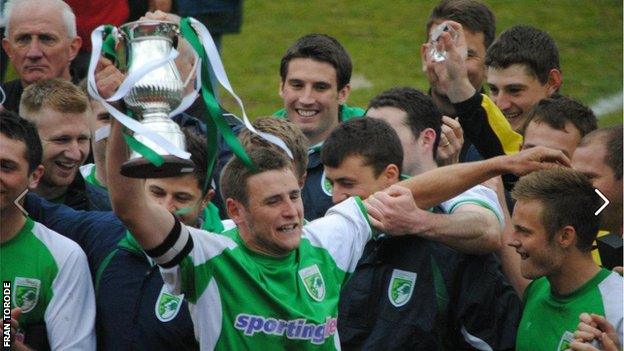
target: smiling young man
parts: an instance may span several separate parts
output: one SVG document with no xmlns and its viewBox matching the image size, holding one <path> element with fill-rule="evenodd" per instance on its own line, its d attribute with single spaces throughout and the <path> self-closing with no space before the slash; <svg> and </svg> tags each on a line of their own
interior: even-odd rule
<svg viewBox="0 0 624 351">
<path fill-rule="evenodd" d="M 519 132 L 526 120 L 526 114 L 530 108 L 544 98 L 549 97 L 558 92 L 563 80 L 560 69 L 558 48 L 551 36 L 547 33 L 536 28 L 524 25 L 518 25 L 505 30 L 488 49 L 485 61 L 487 68 L 487 82 L 490 88 L 490 95 L 493 101 L 503 113 L 515 131 Z"/>
<path fill-rule="evenodd" d="M 12 283 L 11 309 L 19 308 L 22 312 L 17 319 L 23 335 L 25 344 L 36 349 L 62 349 L 95 350 L 95 304 L 91 280 L 85 255 L 77 244 L 42 225 L 23 213 L 16 200 L 26 190 L 36 187 L 44 171 L 41 164 L 42 148 L 35 127 L 29 122 L 9 111 L 0 111 L 0 222 L 0 257 L 1 277 L 3 281 Z M 25 350 L 23 343 L 14 336 L 14 349 Z"/>
<path fill-rule="evenodd" d="M 592 259 L 591 247 L 598 231 L 600 218 L 594 215 L 594 210 L 600 207 L 601 201 L 588 179 L 573 169 L 558 168 L 534 173 L 520 179 L 511 195 L 517 200 L 512 220 L 515 229 L 509 245 L 515 248 L 521 259 L 520 270 L 523 278 L 534 279 L 524 290 L 524 310 L 518 332 L 516 350 L 564 350 L 574 338 L 574 333 L 581 313 L 593 313 L 604 316 L 617 330 L 618 338 L 622 340 L 623 315 L 622 308 L 623 279 L 618 274 L 599 267 Z"/>
<path fill-rule="evenodd" d="M 83 164 L 89 152 L 91 132 L 90 106 L 86 95 L 77 87 L 70 82 L 59 78 L 41 80 L 27 87 L 24 91 L 20 105 L 22 116 L 35 124 L 43 145 L 43 164 L 46 169 L 39 185 L 35 191 L 47 200 L 65 204 L 75 209 L 88 210 L 111 210 L 110 203 L 106 192 L 102 189 L 90 184 L 86 184 L 79 171 L 79 167 Z"/>
<path fill-rule="evenodd" d="M 274 114 L 279 117 L 284 117 L 298 125 L 308 139 L 310 146 L 306 180 L 302 195 L 305 206 L 305 218 L 311 220 L 321 217 L 331 205 L 331 196 L 322 180 L 323 167 L 320 161 L 320 149 L 323 142 L 340 122 L 356 117 L 361 117 L 365 111 L 345 104 L 351 89 L 349 84 L 352 71 L 352 62 L 345 48 L 335 39 L 325 34 L 311 34 L 298 39 L 296 43 L 287 50 L 281 60 L 280 69 L 281 80 L 279 93 L 284 102 L 284 108 Z"/>
<path fill-rule="evenodd" d="M 57 78 L 71 80 L 70 63 L 78 53 L 82 42 L 81 38 L 77 35 L 75 17 L 71 9 L 65 2 L 58 0 L 11 0 L 6 3 L 5 8 L 6 25 L 5 30 L 5 37 L 2 42 L 3 47 L 19 75 L 19 79 L 0 85 L 6 94 L 4 108 L 18 112 L 20 99 L 24 88 L 33 83 L 42 79 Z"/>
</svg>

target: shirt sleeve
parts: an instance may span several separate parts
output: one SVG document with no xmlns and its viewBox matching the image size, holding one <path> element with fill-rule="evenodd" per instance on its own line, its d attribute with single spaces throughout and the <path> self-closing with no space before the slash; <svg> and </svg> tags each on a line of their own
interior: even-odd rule
<svg viewBox="0 0 624 351">
<path fill-rule="evenodd" d="M 514 131 L 498 107 L 485 95 L 478 92 L 466 101 L 454 104 L 459 118 L 460 123 L 468 140 L 474 144 L 480 154 L 486 159 L 497 156 L 507 154 L 513 154 L 518 152 L 522 143 L 522 136 Z"/>
<path fill-rule="evenodd" d="M 56 262 L 59 266 L 59 272 L 52 286 L 53 295 L 46 309 L 44 317 L 50 346 L 52 350 L 96 350 L 95 325 L 95 298 L 87 262 L 86 256 L 75 243 L 71 242 L 73 246 L 63 262 Z"/>
<path fill-rule="evenodd" d="M 50 202 L 34 194 L 29 193 L 26 197 L 25 207 L 31 218 L 62 235 L 78 243 L 87 256 L 93 274 L 107 255 L 116 248 L 117 244 L 125 232 L 125 227 L 113 212 L 91 211 L 78 211 L 65 205 Z"/>
<path fill-rule="evenodd" d="M 236 247 L 236 243 L 228 237 L 189 227 L 183 224 L 176 218 L 174 226 L 163 242 L 155 248 L 145 251 L 160 267 L 160 272 L 168 292 L 175 294 L 185 294 L 185 298 L 194 303 L 200 292 L 196 289 L 200 286 L 205 287 L 205 283 L 212 277 L 211 266 L 208 262 L 213 258 L 221 254 L 224 250 Z"/>
<path fill-rule="evenodd" d="M 485 208 L 493 212 L 503 227 L 504 225 L 504 218 L 502 214 L 502 210 L 496 194 L 493 190 L 482 185 L 478 185 L 472 188 L 471 188 L 457 196 L 440 204 L 441 207 L 445 213 L 452 214 L 459 206 L 467 204 L 474 204 Z"/>
<path fill-rule="evenodd" d="M 328 251 L 336 263 L 337 267 L 345 272 L 349 273 L 353 272 L 361 256 L 367 242 L 372 238 L 373 230 L 368 220 L 368 215 L 362 201 L 357 197 L 353 197 L 335 206 L 331 207 L 327 212 L 325 216 L 311 222 L 304 226 L 304 236 L 309 239 L 313 246 L 321 247 Z"/>
</svg>

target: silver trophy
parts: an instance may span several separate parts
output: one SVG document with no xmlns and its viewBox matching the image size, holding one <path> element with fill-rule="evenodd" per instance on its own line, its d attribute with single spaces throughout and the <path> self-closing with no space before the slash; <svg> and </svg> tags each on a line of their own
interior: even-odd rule
<svg viewBox="0 0 624 351">
<path fill-rule="evenodd" d="M 446 60 L 447 56 L 447 51 L 438 49 L 439 43 L 439 38 L 443 32 L 449 32 L 453 40 L 457 40 L 457 33 L 449 24 L 445 22 L 438 25 L 431 30 L 430 39 L 431 37 L 430 43 L 429 54 L 432 60 L 436 62 L 442 62 Z"/>
<path fill-rule="evenodd" d="M 170 61 L 166 64 L 155 69 L 143 76 L 130 90 L 124 98 L 125 103 L 142 125 L 161 136 L 182 150 L 187 150 L 184 135 L 178 125 L 168 117 L 169 113 L 180 105 L 185 90 L 178 70 L 174 62 Z M 151 20 L 126 23 L 119 28 L 124 42 L 126 66 L 128 73 L 135 71 L 148 63 L 169 56 L 178 34 L 178 25 L 170 22 Z M 194 163 L 190 160 L 180 158 L 169 154 L 161 147 L 142 135 L 135 135 L 136 139 L 163 157 L 164 163 L 159 168 L 134 151 L 129 160 L 121 167 L 121 173 L 125 176 L 137 178 L 155 178 L 176 176 L 194 171 Z"/>
</svg>

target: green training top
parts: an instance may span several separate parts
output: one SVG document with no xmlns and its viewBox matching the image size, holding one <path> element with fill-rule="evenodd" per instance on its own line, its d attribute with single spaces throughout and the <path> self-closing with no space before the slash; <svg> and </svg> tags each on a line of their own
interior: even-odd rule
<svg viewBox="0 0 624 351">
<path fill-rule="evenodd" d="M 616 273 L 601 269 L 595 276 L 575 291 L 564 296 L 553 293 L 547 277 L 542 277 L 530 283 L 525 292 L 525 305 L 517 336 L 516 351 L 559 351 L 567 349 L 570 343 L 574 338 L 574 333 L 579 322 L 579 315 L 584 312 L 598 314 L 604 316 L 617 330 L 620 340 L 622 340 L 623 306 L 622 296 L 623 292 L 623 278 Z"/>
</svg>

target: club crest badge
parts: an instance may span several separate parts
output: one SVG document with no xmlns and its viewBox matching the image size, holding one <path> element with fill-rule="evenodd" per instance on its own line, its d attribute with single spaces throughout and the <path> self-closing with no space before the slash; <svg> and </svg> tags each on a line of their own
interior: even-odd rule
<svg viewBox="0 0 624 351">
<path fill-rule="evenodd" d="M 332 195 L 332 185 L 326 177 L 325 171 L 323 171 L 321 178 L 321 188 L 325 194 L 331 197 Z"/>
<path fill-rule="evenodd" d="M 165 286 L 163 285 L 160 292 L 159 296 L 155 305 L 155 313 L 158 319 L 162 322 L 166 322 L 170 321 L 177 316 L 181 306 L 183 304 L 184 294 L 178 295 L 174 295 L 169 293 L 165 291 Z"/>
<path fill-rule="evenodd" d="M 574 340 L 574 333 L 573 333 L 569 331 L 565 331 L 562 336 L 560 340 L 559 344 L 557 348 L 557 351 L 561 351 L 568 350 L 570 346 L 570 345 Z"/>
<path fill-rule="evenodd" d="M 21 307 L 22 313 L 26 313 L 34 309 L 37 304 L 40 292 L 41 284 L 41 280 L 31 278 L 15 277 L 15 287 L 14 292 L 13 301 L 15 301 L 15 307 Z"/>
<path fill-rule="evenodd" d="M 304 285 L 307 292 L 314 300 L 318 301 L 322 301 L 325 296 L 325 286 L 323 278 L 317 265 L 315 263 L 314 265 L 307 267 L 303 269 L 299 270 L 299 275 Z"/>
<path fill-rule="evenodd" d="M 396 269 L 394 269 L 388 287 L 388 297 L 391 303 L 396 307 L 400 307 L 406 304 L 410 299 L 413 293 L 417 276 L 417 273 Z"/>
</svg>

